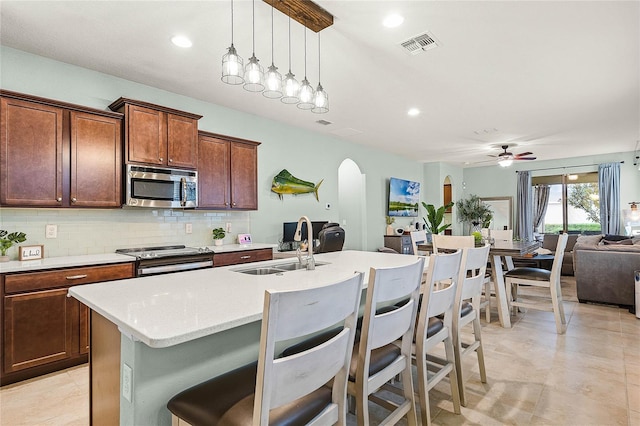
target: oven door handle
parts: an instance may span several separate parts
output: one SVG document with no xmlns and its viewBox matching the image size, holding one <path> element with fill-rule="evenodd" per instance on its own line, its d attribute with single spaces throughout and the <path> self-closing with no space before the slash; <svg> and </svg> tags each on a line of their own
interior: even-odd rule
<svg viewBox="0 0 640 426">
<path fill-rule="evenodd" d="M 207 261 L 169 265 L 150 267 L 138 267 L 138 276 L 142 276 L 146 275 L 163 273 L 168 272 L 174 272 L 211 267 L 214 265 L 212 259 Z"/>
</svg>

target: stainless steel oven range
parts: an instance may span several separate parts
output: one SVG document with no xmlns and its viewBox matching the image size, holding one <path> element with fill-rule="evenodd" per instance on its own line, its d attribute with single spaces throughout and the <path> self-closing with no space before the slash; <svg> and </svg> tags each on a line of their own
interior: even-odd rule
<svg viewBox="0 0 640 426">
<path fill-rule="evenodd" d="M 136 258 L 136 277 L 161 274 L 213 267 L 213 251 L 207 248 L 193 248 L 182 245 L 174 245 L 172 246 L 152 247 L 124 249 L 117 249 L 115 253 L 131 256 Z"/>
</svg>

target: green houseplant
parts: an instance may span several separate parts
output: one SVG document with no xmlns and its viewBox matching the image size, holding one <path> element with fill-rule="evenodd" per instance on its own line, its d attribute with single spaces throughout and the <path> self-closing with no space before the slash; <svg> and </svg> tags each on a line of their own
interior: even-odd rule
<svg viewBox="0 0 640 426">
<path fill-rule="evenodd" d="M 16 232 L 10 233 L 5 230 L 0 230 L 0 261 L 9 261 L 9 258 L 6 254 L 7 250 L 12 247 L 16 243 L 21 243 L 26 241 L 26 234 L 22 232 Z"/>
<path fill-rule="evenodd" d="M 469 224 L 472 230 L 479 230 L 481 226 L 488 227 L 493 216 L 491 208 L 477 196 L 472 193 L 467 199 L 463 199 L 457 202 L 457 213 L 458 221 Z"/>
<path fill-rule="evenodd" d="M 429 204 L 422 202 L 423 206 L 427 212 L 427 218 L 423 217 L 423 221 L 425 222 L 426 232 L 433 234 L 438 234 L 442 232 L 452 224 L 447 224 L 441 225 L 444 219 L 444 215 L 447 209 L 448 209 L 454 205 L 453 201 L 449 203 L 436 209 L 433 204 Z"/>
<path fill-rule="evenodd" d="M 225 230 L 221 227 L 217 228 L 212 229 L 212 237 L 214 240 L 214 244 L 217 245 L 222 245 L 223 239 L 224 238 L 226 234 Z"/>
</svg>

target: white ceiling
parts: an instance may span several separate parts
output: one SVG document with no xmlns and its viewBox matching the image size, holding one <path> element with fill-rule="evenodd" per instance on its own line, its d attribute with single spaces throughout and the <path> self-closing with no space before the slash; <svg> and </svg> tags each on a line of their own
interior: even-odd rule
<svg viewBox="0 0 640 426">
<path fill-rule="evenodd" d="M 441 161 L 463 166 L 488 165 L 488 154 L 501 152 L 496 146 L 509 143 L 511 152 L 531 151 L 540 160 L 633 151 L 640 136 L 640 1 L 316 1 L 334 16 L 334 25 L 322 31 L 322 83 L 330 97 L 330 113 L 318 115 L 220 82 L 221 57 L 230 43 L 230 1 L 6 1 L 0 2 L 1 44 L 250 113 L 426 162 Z M 246 62 L 251 55 L 251 1 L 235 0 L 235 47 Z M 256 0 L 256 55 L 265 67 L 271 63 L 270 5 Z M 287 71 L 287 16 L 275 11 L 275 63 L 283 74 Z M 400 48 L 399 42 L 429 30 L 442 45 L 413 57 Z M 304 27 L 292 21 L 292 70 L 300 81 L 304 75 Z M 318 82 L 317 34 L 307 32 L 307 75 L 313 86 Z M 404 25 L 394 29 L 383 28 L 381 21 L 391 11 L 405 16 Z M 191 49 L 179 49 L 168 41 L 174 34 L 186 34 L 194 43 Z M 407 117 L 410 106 L 422 110 L 418 117 Z M 315 122 L 320 119 L 332 122 L 325 127 Z"/>
</svg>

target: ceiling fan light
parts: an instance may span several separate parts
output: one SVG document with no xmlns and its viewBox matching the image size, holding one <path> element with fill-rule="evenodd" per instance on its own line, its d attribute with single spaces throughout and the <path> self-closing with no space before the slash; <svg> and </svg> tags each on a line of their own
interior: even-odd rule
<svg viewBox="0 0 640 426">
<path fill-rule="evenodd" d="M 313 103 L 314 101 L 314 106 L 312 109 L 312 113 L 325 113 L 329 111 L 329 99 L 327 94 L 324 90 L 320 82 L 315 92 Z"/>
<path fill-rule="evenodd" d="M 306 78 L 302 82 L 299 93 L 299 97 L 300 101 L 297 105 L 298 108 L 305 110 L 309 110 L 315 107 L 314 98 L 315 94 L 313 88 L 310 84 Z"/>
<path fill-rule="evenodd" d="M 264 72 L 262 67 L 259 63 L 259 61 L 254 54 L 249 60 L 245 68 L 244 77 L 245 84 L 244 84 L 243 88 L 248 91 L 253 92 L 261 92 L 264 88 Z"/>
<path fill-rule="evenodd" d="M 231 44 L 226 54 L 222 58 L 222 75 L 221 79 L 225 84 L 236 85 L 241 84 L 245 81 L 242 74 L 243 70 L 243 59 L 238 54 L 233 44 Z"/>
<path fill-rule="evenodd" d="M 277 67 L 272 63 L 265 74 L 265 90 L 261 93 L 266 97 L 272 99 L 277 99 L 283 97 L 282 86 L 282 78 L 281 74 L 277 71 Z"/>
<path fill-rule="evenodd" d="M 510 158 L 505 158 L 507 159 L 500 159 L 498 162 L 498 164 L 502 167 L 506 167 L 510 166 L 513 162 L 514 161 Z"/>
</svg>

